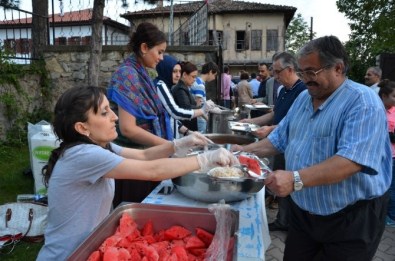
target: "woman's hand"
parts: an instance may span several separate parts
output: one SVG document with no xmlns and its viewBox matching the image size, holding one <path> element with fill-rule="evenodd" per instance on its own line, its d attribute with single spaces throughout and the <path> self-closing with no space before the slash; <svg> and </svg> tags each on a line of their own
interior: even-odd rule
<svg viewBox="0 0 395 261">
<path fill-rule="evenodd" d="M 182 157 L 186 156 L 186 155 L 192 147 L 199 146 L 206 146 L 213 143 L 212 141 L 200 133 L 198 132 L 193 132 L 187 136 L 184 137 L 179 139 L 176 139 L 172 142 L 174 143 L 175 155 L 178 157 Z"/>
<path fill-rule="evenodd" d="M 198 155 L 197 158 L 200 168 L 200 172 L 206 172 L 213 168 L 218 166 L 222 167 L 229 166 L 238 165 L 239 163 L 238 159 L 229 151 L 223 148 L 219 148 L 221 149 L 209 151 Z"/>
</svg>

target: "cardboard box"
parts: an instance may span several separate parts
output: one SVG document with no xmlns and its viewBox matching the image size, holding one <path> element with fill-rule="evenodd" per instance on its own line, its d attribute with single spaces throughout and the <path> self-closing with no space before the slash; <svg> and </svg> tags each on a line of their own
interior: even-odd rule
<svg viewBox="0 0 395 261">
<path fill-rule="evenodd" d="M 203 208 L 161 205 L 138 203 L 132 203 L 117 207 L 83 242 L 67 259 L 71 261 L 87 260 L 90 254 L 99 248 L 99 247 L 106 238 L 114 234 L 119 224 L 119 221 L 123 213 L 129 213 L 141 229 L 148 220 L 152 220 L 155 232 L 171 227 L 173 225 L 181 225 L 192 231 L 197 227 L 202 228 L 210 232 L 215 233 L 216 227 L 216 220 L 214 214 L 210 212 L 207 208 Z M 237 252 L 237 235 L 239 220 L 239 212 L 235 210 L 231 210 L 232 220 L 229 225 L 231 228 L 231 234 L 235 239 L 235 245 L 233 253 L 233 260 L 236 260 Z"/>
</svg>

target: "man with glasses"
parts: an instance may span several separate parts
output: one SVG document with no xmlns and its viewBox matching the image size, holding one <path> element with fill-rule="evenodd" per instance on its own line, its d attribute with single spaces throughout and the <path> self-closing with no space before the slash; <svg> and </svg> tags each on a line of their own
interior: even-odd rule
<svg viewBox="0 0 395 261">
<path fill-rule="evenodd" d="M 293 104 L 285 117 L 267 138 L 249 146 L 248 150 L 260 156 L 266 156 L 284 152 L 286 161 L 286 170 L 273 171 L 265 180 L 266 187 L 279 196 L 291 195 L 289 218 L 289 228 L 284 251 L 284 260 L 355 260 L 372 260 L 379 244 L 385 225 L 385 219 L 388 201 L 388 190 L 391 180 L 392 155 L 388 136 L 385 110 L 379 96 L 364 86 L 348 79 L 346 74 L 349 63 L 345 48 L 336 36 L 326 36 L 310 41 L 298 53 L 299 76 L 307 86 L 308 91 L 300 94 Z M 231 149 L 245 149 L 241 145 Z"/>
<path fill-rule="evenodd" d="M 285 116 L 293 103 L 300 93 L 306 89 L 305 84 L 296 76 L 297 65 L 295 57 L 287 52 L 277 53 L 273 58 L 273 70 L 275 79 L 280 82 L 283 86 L 279 93 L 273 111 L 270 112 L 258 117 L 249 119 L 242 120 L 242 122 L 252 123 L 261 126 L 263 126 L 253 133 L 260 138 L 266 137 L 279 123 Z M 289 207 L 287 202 L 289 198 L 277 198 L 279 207 L 276 220 L 272 223 L 269 224 L 269 230 L 274 231 L 279 230 L 284 231 L 288 230 L 288 217 L 287 213 Z M 273 164 L 273 170 L 281 169 L 285 168 L 284 154 L 279 154 L 274 157 Z M 250 146 L 246 146 L 243 150 L 249 151 Z"/>
</svg>

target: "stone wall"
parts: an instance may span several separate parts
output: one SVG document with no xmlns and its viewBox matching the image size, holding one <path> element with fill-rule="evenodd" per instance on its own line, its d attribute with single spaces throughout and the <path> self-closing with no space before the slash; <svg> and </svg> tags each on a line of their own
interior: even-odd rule
<svg viewBox="0 0 395 261">
<path fill-rule="evenodd" d="M 73 86 L 88 86 L 88 66 L 90 54 L 89 46 L 47 46 L 44 56 L 46 66 L 50 79 L 50 84 L 52 96 L 48 105 L 52 111 L 56 101 L 63 92 Z M 100 87 L 107 87 L 109 83 L 111 76 L 117 67 L 129 54 L 125 47 L 119 46 L 103 46 L 99 79 Z M 187 60 L 193 62 L 199 67 L 207 61 L 218 61 L 217 50 L 214 46 L 206 46 L 202 47 L 170 47 L 165 51 L 175 56 L 180 60 Z M 41 101 L 40 96 L 41 95 L 39 86 L 40 80 L 37 75 L 26 75 L 19 80 L 21 87 L 29 96 L 29 102 L 24 105 L 21 99 L 21 106 L 26 111 L 31 112 L 38 106 Z M 3 139 L 5 133 L 9 128 L 11 124 L 6 117 L 4 105 L 0 103 L 0 139 Z M 9 86 L 0 86 L 0 92 L 12 88 Z"/>
</svg>

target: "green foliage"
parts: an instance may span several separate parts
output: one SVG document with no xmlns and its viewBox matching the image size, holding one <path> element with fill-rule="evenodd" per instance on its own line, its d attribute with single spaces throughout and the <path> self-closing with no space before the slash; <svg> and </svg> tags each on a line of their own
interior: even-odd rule
<svg viewBox="0 0 395 261">
<path fill-rule="evenodd" d="M 294 16 L 289 25 L 286 32 L 285 38 L 286 44 L 285 43 L 286 49 L 287 51 L 291 53 L 296 54 L 299 49 L 306 43 L 311 40 L 310 37 L 310 28 L 306 21 L 305 21 L 300 13 L 299 13 L 295 16 Z M 316 34 L 314 31 L 312 37 L 314 38 Z"/>
<path fill-rule="evenodd" d="M 354 80 L 363 82 L 363 76 L 367 68 L 376 64 L 376 56 L 385 53 L 391 53 L 395 52 L 395 8 L 393 0 L 377 0 L 373 1 L 369 0 L 337 0 L 336 4 L 340 12 L 344 13 L 347 18 L 351 21 L 350 26 L 351 32 L 349 42 L 345 45 L 350 56 L 351 66 L 349 76 Z"/>
<path fill-rule="evenodd" d="M 51 114 L 48 110 L 50 107 L 48 103 L 51 99 L 50 79 L 46 70 L 44 60 L 36 61 L 30 65 L 20 65 L 9 62 L 9 55 L 5 49 L 0 46 L 0 102 L 5 110 L 1 112 L 6 118 L 8 122 L 5 134 L 5 139 L 2 143 L 10 145 L 14 145 L 18 146 L 27 142 L 27 122 L 35 123 L 42 119 L 50 121 Z M 30 104 L 31 102 L 31 97 L 23 89 L 20 84 L 19 79 L 23 78 L 26 74 L 35 74 L 40 76 L 40 98 L 42 99 L 40 102 L 41 107 L 35 109 L 30 114 L 23 105 Z"/>
</svg>

